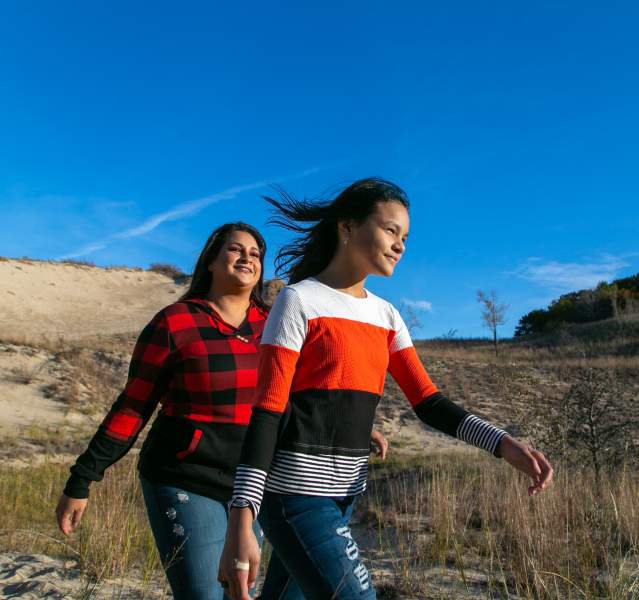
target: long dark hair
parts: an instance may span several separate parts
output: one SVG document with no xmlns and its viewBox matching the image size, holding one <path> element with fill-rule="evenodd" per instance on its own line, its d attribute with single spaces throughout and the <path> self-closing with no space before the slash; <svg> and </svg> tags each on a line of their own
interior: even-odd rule
<svg viewBox="0 0 639 600">
<path fill-rule="evenodd" d="M 229 235 L 236 231 L 242 231 L 250 234 L 256 241 L 260 256 L 261 270 L 259 279 L 251 293 L 250 298 L 260 308 L 267 310 L 267 306 L 262 298 L 263 286 L 264 260 L 266 253 L 266 242 L 257 229 L 243 222 L 234 222 L 221 225 L 212 232 L 205 244 L 196 263 L 188 290 L 179 300 L 184 300 L 205 297 L 211 287 L 212 275 L 208 267 L 216 258 Z"/>
<path fill-rule="evenodd" d="M 279 251 L 275 261 L 277 274 L 284 276 L 290 284 L 318 274 L 326 268 L 335 254 L 338 242 L 338 221 L 350 220 L 360 223 L 373 213 L 378 203 L 392 201 L 399 202 L 408 209 L 410 204 L 407 195 L 399 186 L 381 178 L 371 177 L 356 181 L 343 190 L 332 200 L 315 199 L 311 200 L 299 200 L 277 186 L 276 190 L 281 198 L 277 200 L 267 196 L 263 198 L 275 208 L 275 216 L 269 219 L 269 223 L 279 225 L 301 235 Z"/>
</svg>

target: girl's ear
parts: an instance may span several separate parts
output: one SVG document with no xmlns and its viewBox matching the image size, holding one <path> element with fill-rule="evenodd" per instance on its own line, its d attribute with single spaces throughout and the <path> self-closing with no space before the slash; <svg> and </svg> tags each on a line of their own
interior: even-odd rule
<svg viewBox="0 0 639 600">
<path fill-rule="evenodd" d="M 338 221 L 338 232 L 340 240 L 347 240 L 351 236 L 352 228 L 352 221 L 342 220 L 344 221 Z"/>
</svg>

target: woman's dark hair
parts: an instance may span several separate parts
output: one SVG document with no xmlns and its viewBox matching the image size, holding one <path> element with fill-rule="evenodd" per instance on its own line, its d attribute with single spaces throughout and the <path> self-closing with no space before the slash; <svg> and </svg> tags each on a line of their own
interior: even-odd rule
<svg viewBox="0 0 639 600">
<path fill-rule="evenodd" d="M 216 258 L 229 235 L 236 231 L 242 231 L 250 234 L 256 241 L 259 251 L 262 268 L 259 279 L 252 291 L 250 298 L 257 306 L 266 310 L 267 306 L 262 298 L 263 286 L 264 260 L 266 253 L 266 242 L 258 230 L 242 221 L 223 224 L 212 232 L 204 246 L 196 263 L 188 290 L 179 300 L 185 300 L 195 298 L 204 298 L 209 291 L 212 280 L 212 274 L 208 267 Z"/>
<path fill-rule="evenodd" d="M 278 225 L 302 235 L 281 249 L 276 258 L 276 272 L 288 279 L 289 285 L 318 274 L 326 268 L 335 254 L 338 242 L 338 221 L 349 221 L 360 223 L 373 213 L 378 203 L 392 201 L 399 202 L 408 209 L 409 201 L 405 192 L 398 186 L 381 178 L 371 177 L 356 181 L 343 190 L 332 200 L 299 200 L 278 187 L 279 201 L 265 195 L 264 199 L 275 208 L 275 216 L 269 219 L 269 223 Z M 303 223 L 314 223 L 311 225 L 303 225 Z"/>
</svg>

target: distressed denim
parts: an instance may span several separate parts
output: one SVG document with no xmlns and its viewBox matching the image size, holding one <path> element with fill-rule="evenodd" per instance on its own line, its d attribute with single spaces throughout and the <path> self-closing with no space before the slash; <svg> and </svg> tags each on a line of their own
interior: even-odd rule
<svg viewBox="0 0 639 600">
<path fill-rule="evenodd" d="M 141 484 L 150 524 L 175 600 L 217 600 L 228 599 L 217 579 L 219 562 L 223 547 L 227 528 L 227 504 L 175 487 L 154 483 L 141 477 Z M 257 521 L 254 522 L 254 531 L 261 546 L 263 536 Z M 274 564 L 274 572 L 279 569 Z"/>
<path fill-rule="evenodd" d="M 261 597 L 262 600 L 375 600 L 376 594 L 368 572 L 361 560 L 358 547 L 351 534 L 349 523 L 355 497 L 335 498 L 280 494 L 265 492 L 260 511 L 260 522 L 278 560 L 269 566 Z M 286 570 L 288 575 L 283 574 L 282 565 Z"/>
</svg>

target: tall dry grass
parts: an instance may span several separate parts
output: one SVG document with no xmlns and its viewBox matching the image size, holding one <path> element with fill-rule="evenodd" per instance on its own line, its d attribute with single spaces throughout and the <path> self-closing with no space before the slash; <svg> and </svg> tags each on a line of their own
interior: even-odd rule
<svg viewBox="0 0 639 600">
<path fill-rule="evenodd" d="M 35 468 L 0 468 L 0 504 L 3 508 L 3 517 L 0 532 L 0 543 L 5 550 L 27 553 L 40 553 L 74 560 L 91 581 L 98 583 L 106 579 L 127 579 L 133 577 L 146 581 L 156 578 L 161 568 L 141 498 L 133 457 L 121 461 L 110 469 L 103 483 L 93 486 L 91 497 L 80 527 L 71 537 L 65 538 L 57 529 L 54 510 L 68 474 L 68 465 L 47 463 Z"/>
<path fill-rule="evenodd" d="M 360 507 L 369 526 L 378 531 L 371 549 L 375 555 L 393 559 L 396 574 L 393 583 L 398 592 L 424 597 L 427 590 L 437 588 L 439 574 L 452 569 L 457 575 L 456 589 L 458 593 L 479 587 L 484 598 L 567 599 L 596 599 L 627 600 L 639 598 L 639 474 L 623 469 L 604 478 L 598 486 L 593 473 L 586 470 L 570 472 L 559 469 L 554 485 L 544 493 L 532 499 L 527 497 L 525 480 L 499 461 L 471 453 L 448 458 L 426 459 L 375 469 L 368 492 Z M 472 569 L 474 577 L 473 586 L 469 584 L 467 574 Z"/>
<path fill-rule="evenodd" d="M 503 463 L 473 452 L 433 458 L 396 459 L 387 464 L 373 465 L 368 492 L 358 503 L 358 513 L 368 532 L 363 548 L 375 575 L 378 561 L 392 562 L 392 581 L 376 579 L 387 592 L 380 597 L 449 598 L 599 599 L 626 600 L 639 598 L 639 475 L 624 469 L 603 479 L 598 486 L 593 475 L 586 471 L 567 472 L 560 468 L 553 487 L 531 500 L 526 494 L 526 482 Z M 90 503 L 78 532 L 66 539 L 57 530 L 53 511 L 68 472 L 66 465 L 45 464 L 33 469 L 0 468 L 0 501 L 4 517 L 0 534 L 2 548 L 27 553 L 41 553 L 75 559 L 91 582 L 135 577 L 153 586 L 162 585 L 162 573 L 138 487 L 133 457 L 124 459 L 108 471 L 104 482 L 93 487 Z M 462 595 L 470 590 L 481 595 Z"/>
</svg>

